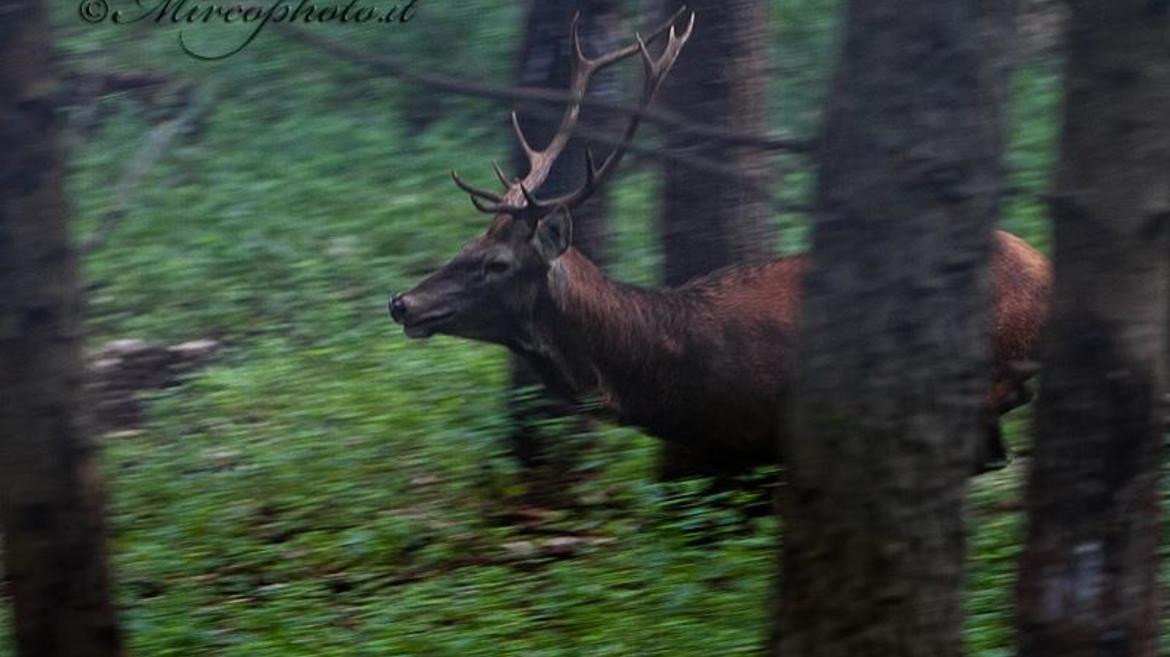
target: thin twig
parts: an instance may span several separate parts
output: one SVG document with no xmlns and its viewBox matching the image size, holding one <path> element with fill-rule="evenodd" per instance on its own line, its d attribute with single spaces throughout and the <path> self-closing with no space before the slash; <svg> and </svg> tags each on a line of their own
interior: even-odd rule
<svg viewBox="0 0 1170 657">
<path fill-rule="evenodd" d="M 104 246 L 117 226 L 129 212 L 133 198 L 137 192 L 143 177 L 169 149 L 176 137 L 207 109 L 210 99 L 198 92 L 194 92 L 195 99 L 175 118 L 158 125 L 149 132 L 116 186 L 112 205 L 99 219 L 93 234 L 82 246 L 83 253 L 90 253 Z"/>
</svg>

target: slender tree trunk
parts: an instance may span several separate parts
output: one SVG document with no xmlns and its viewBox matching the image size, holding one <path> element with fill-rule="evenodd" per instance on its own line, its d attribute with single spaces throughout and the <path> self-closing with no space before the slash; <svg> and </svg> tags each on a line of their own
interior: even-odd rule
<svg viewBox="0 0 1170 657">
<path fill-rule="evenodd" d="M 572 58 L 570 27 L 574 14 L 580 11 L 582 44 L 587 57 L 619 47 L 618 17 L 612 0 L 540 0 L 530 5 L 519 61 L 518 82 L 525 86 L 567 89 Z M 513 427 L 510 439 L 514 455 L 527 467 L 546 466 L 554 482 L 564 482 L 563 473 L 572 467 L 570 463 L 549 463 L 552 450 L 544 426 L 549 418 L 572 415 L 573 409 L 547 397 L 538 389 L 539 379 L 524 360 L 514 356 L 511 360 L 512 395 L 510 405 Z M 608 253 L 608 234 L 606 218 L 607 197 L 603 189 L 573 213 L 574 245 L 596 263 L 604 266 Z M 574 138 L 568 144 L 541 189 L 546 196 L 571 191 L 585 180 L 585 140 Z M 518 107 L 522 126 L 534 147 L 541 148 L 554 135 L 563 105 L 546 105 Z M 607 71 L 597 75 L 588 93 L 589 97 L 613 102 L 619 99 L 619 85 L 615 72 Z M 622 118 L 587 108 L 582 109 L 581 124 L 616 135 L 620 129 L 610 129 Z M 518 148 L 514 158 L 515 175 L 524 175 L 527 164 Z M 608 153 L 610 146 L 592 145 L 599 162 Z M 571 452 L 561 449 L 560 456 L 571 459 Z"/>
<path fill-rule="evenodd" d="M 79 415 L 83 367 L 80 350 L 79 292 L 75 257 L 68 242 L 62 180 L 62 160 L 58 142 L 45 3 L 39 0 L 3 0 L 0 4 L 0 198 L 0 368 L 0 511 L 3 524 L 5 567 L 12 595 L 17 653 L 25 657 L 110 656 L 121 654 L 120 638 L 110 598 L 97 473 Z"/>
<path fill-rule="evenodd" d="M 662 91 L 663 107 L 695 123 L 761 134 L 767 130 L 767 3 L 763 0 L 696 0 L 685 3 L 696 13 L 696 30 Z M 741 186 L 697 172 L 672 161 L 664 164 L 663 200 L 661 222 L 665 284 L 678 285 L 731 264 L 768 260 L 775 256 L 776 232 L 767 200 Z M 756 185 L 764 185 L 770 177 L 771 154 L 752 146 L 727 146 L 676 132 L 665 134 L 665 147 L 716 161 Z M 673 443 L 661 446 L 659 470 L 664 479 L 699 474 L 713 474 L 706 460 Z M 676 0 L 664 0 L 663 13 L 673 15 L 680 3 Z"/>
<path fill-rule="evenodd" d="M 697 29 L 662 90 L 663 107 L 697 123 L 756 133 L 766 132 L 767 4 L 761 0 L 700 0 L 686 3 L 696 14 Z M 673 162 L 665 163 L 661 228 L 663 237 L 665 284 L 674 286 L 731 264 L 771 259 L 775 254 L 775 232 L 767 200 L 740 186 L 699 173 Z M 666 148 L 708 158 L 757 183 L 765 183 L 769 177 L 771 154 L 754 146 L 727 146 L 678 132 L 666 133 Z M 673 14 L 679 3 L 665 2 L 665 14 Z"/>
<path fill-rule="evenodd" d="M 896 3 L 851 0 L 847 3 L 842 57 L 829 99 L 818 185 L 811 267 L 806 277 L 796 367 L 792 431 L 780 447 L 787 469 L 781 505 L 785 528 L 780 595 L 772 639 L 772 654 L 790 657 L 865 655 L 943 657 L 960 654 L 965 545 L 964 496 L 984 426 L 984 406 L 991 375 L 989 259 L 999 183 L 998 75 L 987 51 L 1010 33 L 1006 12 L 979 0 L 902 0 Z"/>
<path fill-rule="evenodd" d="M 1045 362 L 1037 408 L 1034 462 L 1028 486 L 1028 529 L 1019 582 L 1019 652 L 1025 657 L 1094 655 L 1155 656 L 1161 600 L 1157 593 L 1159 475 L 1163 460 L 1170 241 L 1170 2 L 1144 0 L 1076 1 L 1071 6 L 1064 128 L 1053 197 L 1055 284 Z"/>
</svg>

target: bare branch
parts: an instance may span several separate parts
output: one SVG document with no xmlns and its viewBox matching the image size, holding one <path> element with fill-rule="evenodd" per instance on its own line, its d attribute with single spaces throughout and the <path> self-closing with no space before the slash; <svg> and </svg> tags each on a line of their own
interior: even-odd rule
<svg viewBox="0 0 1170 657">
<path fill-rule="evenodd" d="M 287 36 L 353 64 L 365 67 L 377 72 L 442 91 L 484 98 L 501 102 L 538 101 L 525 109 L 529 114 L 555 121 L 561 113 L 540 104 L 573 102 L 572 93 L 539 88 L 494 85 L 475 80 L 428 71 L 419 70 L 396 59 L 371 55 L 341 43 L 281 23 L 273 25 Z M 640 109 L 634 104 L 607 102 L 591 98 L 575 99 L 583 105 L 608 111 L 639 115 L 646 121 L 701 137 L 714 138 L 726 144 L 755 146 L 764 149 L 808 154 L 815 148 L 814 142 L 789 137 L 753 135 L 699 125 L 654 109 Z M 764 185 L 727 170 L 720 162 L 690 153 L 679 152 L 632 143 L 627 148 L 632 154 L 668 161 L 698 172 L 705 173 L 736 185 L 766 201 L 779 213 L 805 212 L 809 207 L 777 199 L 774 193 Z M 622 139 L 585 125 L 578 125 L 578 136 L 594 143 L 615 146 L 622 144 Z M 481 212 L 488 206 L 480 206 Z"/>
<path fill-rule="evenodd" d="M 369 54 L 343 43 L 281 23 L 276 23 L 272 26 L 286 36 L 302 43 L 331 54 L 350 63 L 366 67 L 386 75 L 441 91 L 510 103 L 529 101 L 553 103 L 562 105 L 576 101 L 570 92 L 530 87 L 497 85 L 476 79 L 428 70 L 423 70 L 396 58 Z M 605 101 L 592 98 L 578 99 L 583 106 L 610 112 L 640 116 L 644 121 L 700 138 L 729 145 L 754 147 L 766 150 L 808 153 L 816 149 L 816 141 L 782 135 L 766 135 L 747 133 L 695 123 L 659 109 L 641 108 L 635 104 Z"/>
</svg>

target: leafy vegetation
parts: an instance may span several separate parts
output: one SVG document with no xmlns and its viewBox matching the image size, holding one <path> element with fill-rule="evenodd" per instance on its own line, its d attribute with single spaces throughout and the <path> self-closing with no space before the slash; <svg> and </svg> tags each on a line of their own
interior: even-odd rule
<svg viewBox="0 0 1170 657">
<path fill-rule="evenodd" d="M 211 65 L 181 55 L 173 28 L 81 25 L 67 6 L 58 18 L 64 66 L 88 70 L 143 70 L 195 82 L 215 100 L 204 124 L 184 136 L 146 176 L 130 211 L 103 248 L 85 260 L 91 345 L 126 336 L 169 342 L 211 336 L 228 345 L 214 365 L 151 397 L 149 423 L 104 440 L 114 557 L 126 627 L 134 654 L 155 655 L 669 655 L 754 654 L 764 628 L 764 603 L 775 570 L 777 521 L 740 514 L 747 494 L 706 495 L 703 483 L 658 484 L 650 477 L 654 442 L 630 430 L 610 427 L 564 440 L 589 442 L 572 508 L 538 512 L 525 506 L 526 481 L 503 453 L 505 360 L 503 350 L 444 338 L 409 344 L 386 318 L 385 297 L 441 262 L 484 224 L 445 178 L 454 165 L 486 180 L 488 162 L 506 152 L 503 107 L 475 100 L 432 95 L 327 58 L 268 31 L 237 56 Z M 972 654 L 989 657 L 1009 654 L 1013 568 L 1020 541 L 1019 465 L 973 481 L 968 641 Z M 517 22 L 515 4 L 482 1 L 427 5 L 415 22 L 388 35 L 325 30 L 416 63 L 506 81 Z M 1042 58 L 1027 62 L 1016 77 L 1010 166 L 1020 194 L 1010 199 L 1007 225 L 1035 242 L 1046 244 L 1045 222 L 1035 194 L 1043 190 L 1052 154 L 1058 84 L 1055 64 Z M 777 129 L 812 132 L 832 54 L 833 20 L 825 2 L 786 2 L 776 21 Z M 69 180 L 79 235 L 92 233 L 126 164 L 157 117 L 123 94 L 96 99 L 107 118 L 76 141 Z M 647 167 L 629 170 L 616 187 L 617 276 L 651 283 L 658 265 L 653 236 L 654 175 Z M 804 219 L 784 216 L 785 250 L 800 248 Z M 787 175 L 782 193 L 797 199 L 812 177 L 800 172 Z M 1022 415 L 1011 420 L 1008 433 L 1019 443 L 1026 423 Z M 411 123 L 421 106 L 434 115 L 423 129 Z"/>
</svg>

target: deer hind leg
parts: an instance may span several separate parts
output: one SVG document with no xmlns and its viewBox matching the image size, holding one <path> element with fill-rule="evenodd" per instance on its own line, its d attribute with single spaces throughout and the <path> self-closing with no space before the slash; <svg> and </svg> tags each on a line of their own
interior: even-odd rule
<svg viewBox="0 0 1170 657">
<path fill-rule="evenodd" d="M 1030 385 L 1025 381 L 1018 381 L 1011 384 L 1005 384 L 1006 388 L 1003 394 L 998 397 L 997 404 L 998 413 L 1002 415 L 1021 406 L 1025 405 L 1033 400 L 1035 394 Z"/>
<path fill-rule="evenodd" d="M 979 448 L 974 466 L 974 474 L 982 474 L 994 470 L 1003 469 L 1008 463 L 1009 459 L 1007 450 L 1003 440 L 998 414 L 990 410 L 986 415 L 983 441 Z"/>
<path fill-rule="evenodd" d="M 1009 458 L 1007 447 L 1004 442 L 999 417 L 1032 401 L 1035 395 L 1030 385 L 1024 380 L 998 381 L 994 386 L 985 423 L 984 442 L 976 460 L 976 474 L 1002 468 L 1007 465 Z"/>
</svg>

